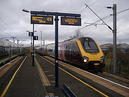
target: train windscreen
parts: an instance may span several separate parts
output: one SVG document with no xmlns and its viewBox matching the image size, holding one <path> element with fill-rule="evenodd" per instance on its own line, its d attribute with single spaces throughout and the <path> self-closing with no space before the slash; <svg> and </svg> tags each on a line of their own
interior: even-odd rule
<svg viewBox="0 0 129 97">
<path fill-rule="evenodd" d="M 86 52 L 93 53 L 98 53 L 99 51 L 99 50 L 95 42 L 93 42 L 95 41 L 90 38 L 85 38 L 82 44 L 83 44 L 83 46 Z"/>
</svg>

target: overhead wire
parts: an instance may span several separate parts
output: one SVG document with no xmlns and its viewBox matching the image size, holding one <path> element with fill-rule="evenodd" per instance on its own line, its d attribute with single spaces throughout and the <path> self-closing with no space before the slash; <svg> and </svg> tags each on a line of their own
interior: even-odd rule
<svg viewBox="0 0 129 97">
<path fill-rule="evenodd" d="M 113 16 L 113 14 L 109 14 L 111 15 L 108 15 L 102 18 L 100 18 L 94 22 L 89 24 L 90 25 L 87 25 L 79 29 L 80 30 L 84 28 L 89 26 L 96 25 L 95 23 L 102 21 L 105 19 L 109 18 L 109 17 Z M 125 9 L 121 11 L 117 12 L 117 14 L 119 14 L 129 10 L 129 8 Z M 98 16 L 92 9 L 91 10 Z M 87 6 L 88 8 L 90 7 L 88 6 Z M 103 22 L 104 24 L 106 23 L 104 22 Z M 109 26 L 108 26 L 109 28 L 111 27 Z"/>
<path fill-rule="evenodd" d="M 95 23 L 102 21 L 99 19 L 94 22 L 92 23 L 89 23 L 89 25 L 87 25 L 79 29 L 82 29 L 89 26 L 94 25 L 95 25 Z M 107 16 L 106 16 L 102 18 L 103 20 L 109 18 L 111 16 L 109 15 Z"/>
<path fill-rule="evenodd" d="M 117 12 L 117 14 L 119 14 L 125 12 L 129 10 L 129 8 L 128 8 L 126 9 L 125 9 L 121 11 Z"/>
<path fill-rule="evenodd" d="M 104 20 L 91 9 L 88 4 L 87 5 L 85 1 L 86 8 L 87 7 L 88 8 L 100 19 L 104 24 L 105 25 L 112 31 L 114 30 L 104 21 Z"/>
</svg>

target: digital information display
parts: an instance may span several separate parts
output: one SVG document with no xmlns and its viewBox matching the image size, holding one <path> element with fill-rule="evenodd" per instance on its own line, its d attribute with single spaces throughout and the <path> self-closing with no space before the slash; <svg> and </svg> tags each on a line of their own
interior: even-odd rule
<svg viewBox="0 0 129 97">
<path fill-rule="evenodd" d="M 68 25 L 77 26 L 81 26 L 81 18 L 73 17 L 61 17 L 61 25 Z"/>
<path fill-rule="evenodd" d="M 31 15 L 31 24 L 53 24 L 53 16 L 37 16 Z"/>
</svg>

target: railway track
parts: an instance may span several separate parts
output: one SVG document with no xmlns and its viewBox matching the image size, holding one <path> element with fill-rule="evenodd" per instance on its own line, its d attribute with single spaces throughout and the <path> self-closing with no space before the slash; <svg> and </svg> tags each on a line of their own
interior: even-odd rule
<svg viewBox="0 0 129 97">
<path fill-rule="evenodd" d="M 98 73 L 97 75 L 107 79 L 115 82 L 125 86 L 128 87 L 129 87 L 129 80 L 115 75 L 105 72 L 101 73 Z"/>
<path fill-rule="evenodd" d="M 105 72 L 101 73 L 102 72 L 98 73 L 94 73 L 92 70 L 93 74 L 94 74 L 101 77 L 105 78 L 112 81 L 123 85 L 127 87 L 129 87 L 129 80 L 115 75 Z M 71 65 L 84 70 L 85 71 L 86 71 L 85 68 L 82 68 L 78 66 L 76 66 L 72 64 L 69 65 Z M 60 60 L 60 62 L 64 62 L 66 64 L 70 64 L 63 61 Z M 53 58 L 51 57 L 46 59 L 48 59 L 52 60 L 49 58 Z"/>
<path fill-rule="evenodd" d="M 115 91 L 115 92 L 120 94 L 126 97 L 129 97 L 129 88 L 125 86 L 110 80 L 102 77 L 88 72 L 79 68 L 69 65 L 68 64 L 61 61 L 59 61 L 60 66 L 67 69 L 68 70 L 72 71 L 81 75 L 82 76 L 87 78 L 93 81 L 94 82 L 99 84 L 111 90 Z M 54 63 L 54 59 L 46 56 L 44 58 Z"/>
<path fill-rule="evenodd" d="M 14 59 L 1 67 L 0 68 L 0 77 L 2 77 L 11 67 L 19 61 L 22 57 L 18 57 Z"/>
<path fill-rule="evenodd" d="M 21 57 L 18 57 L 9 62 L 1 67 L 0 68 L 0 94 L 1 94 L 3 90 L 9 82 L 9 81 L 14 73 L 18 67 L 23 58 L 23 56 L 19 56 Z M 1 97 L 1 96 L 0 95 L 0 97 Z"/>
</svg>

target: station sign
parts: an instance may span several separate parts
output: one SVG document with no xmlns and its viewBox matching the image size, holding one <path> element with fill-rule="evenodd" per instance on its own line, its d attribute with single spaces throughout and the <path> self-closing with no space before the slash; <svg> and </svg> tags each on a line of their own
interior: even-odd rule
<svg viewBox="0 0 129 97">
<path fill-rule="evenodd" d="M 29 32 L 29 36 L 33 36 L 33 32 Z"/>
<path fill-rule="evenodd" d="M 61 25 L 66 25 L 77 26 L 81 26 L 81 18 L 79 17 L 61 17 Z"/>
<path fill-rule="evenodd" d="M 34 40 L 38 40 L 38 36 L 34 36 L 34 38 L 33 36 Z"/>
<path fill-rule="evenodd" d="M 53 24 L 53 16 L 41 16 L 31 15 L 31 24 Z"/>
</svg>

